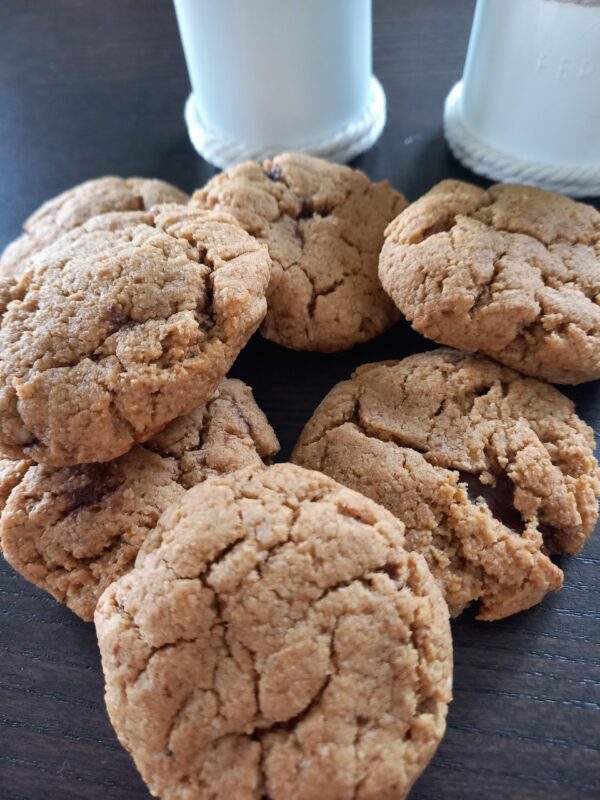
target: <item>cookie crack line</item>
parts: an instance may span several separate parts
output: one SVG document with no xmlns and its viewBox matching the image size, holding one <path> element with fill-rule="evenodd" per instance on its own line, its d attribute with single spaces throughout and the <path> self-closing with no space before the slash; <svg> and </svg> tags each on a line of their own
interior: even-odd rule
<svg viewBox="0 0 600 800">
<path fill-rule="evenodd" d="M 216 566 L 222 565 L 233 552 L 247 541 L 242 526 L 247 525 L 242 516 L 240 509 L 236 507 L 240 526 L 239 537 L 224 545 L 204 567 L 202 572 L 192 577 L 180 575 L 164 557 L 160 555 L 160 560 L 166 570 L 170 572 L 175 580 L 192 583 L 198 581 L 202 587 L 210 592 L 216 609 L 222 613 L 227 597 L 231 592 L 226 592 L 224 597 L 210 583 L 211 574 Z M 381 574 L 390 577 L 394 572 L 394 565 L 385 563 L 378 570 L 370 571 L 367 578 L 355 577 L 324 587 L 321 594 L 312 599 L 311 604 L 307 609 L 309 615 L 313 607 L 326 599 L 329 595 L 357 584 L 368 585 L 364 582 L 373 574 Z M 294 545 L 292 534 L 295 521 L 293 517 L 288 530 L 288 538 L 261 551 L 265 556 L 264 560 L 258 559 L 254 567 L 260 580 L 264 578 L 263 571 L 267 563 L 282 551 Z M 135 621 L 135 617 L 115 600 L 118 610 L 126 616 L 135 628 L 141 640 L 152 649 L 150 658 L 156 653 L 169 647 L 173 647 L 183 642 L 193 642 L 197 639 L 177 638 L 158 646 L 152 646 L 144 636 L 142 631 Z M 326 494 L 302 499 L 302 503 L 320 503 L 328 499 Z M 221 614 L 213 627 L 222 627 L 227 630 L 228 624 Z M 247 495 L 240 493 L 237 498 L 257 499 L 253 494 Z M 398 587 L 401 588 L 405 585 L 392 578 Z M 361 521 L 356 515 L 348 514 L 353 520 Z M 256 531 L 255 540 L 257 544 L 261 544 Z M 337 512 L 341 514 L 345 509 L 336 508 Z M 301 512 L 301 507 L 297 507 L 294 511 Z M 373 589 L 369 582 L 368 588 Z"/>
<path fill-rule="evenodd" d="M 253 740 L 262 743 L 263 738 L 274 733 L 281 732 L 288 733 L 295 738 L 297 738 L 297 728 L 311 713 L 316 708 L 320 705 L 322 699 L 332 680 L 332 674 L 326 676 L 321 686 L 309 701 L 305 708 L 293 716 L 284 721 L 272 723 L 268 727 L 264 727 L 257 726 L 249 736 Z"/>
<path fill-rule="evenodd" d="M 525 518 L 516 506 L 512 506 L 522 522 L 522 527 L 519 531 L 505 522 L 493 511 L 484 494 L 489 487 L 479 479 L 486 471 L 479 471 L 469 472 L 458 467 L 442 467 L 428 460 L 429 450 L 425 448 L 419 448 L 413 443 L 406 443 L 402 438 L 391 433 L 388 438 L 381 438 L 364 426 L 358 412 L 360 402 L 357 397 L 356 412 L 350 419 L 345 419 L 338 424 L 324 430 L 317 438 L 308 440 L 302 443 L 303 447 L 317 445 L 331 433 L 347 424 L 354 425 L 366 438 L 385 443 L 389 442 L 402 449 L 411 450 L 423 456 L 429 465 L 457 475 L 458 484 L 464 486 L 468 496 L 475 490 L 469 483 L 469 477 L 477 479 L 481 493 L 479 497 L 483 502 L 483 506 L 489 511 L 492 518 L 501 524 L 503 528 L 515 534 L 522 535 L 528 527 L 529 519 Z M 499 472 L 490 473 L 497 478 L 501 476 L 509 480 L 514 492 L 515 486 L 508 472 L 498 464 L 497 467 Z M 544 539 L 544 528 L 549 536 L 556 536 L 548 529 L 552 527 L 540 522 L 535 526 Z M 320 471 L 327 474 L 324 468 L 327 458 L 327 450 L 328 442 L 321 456 Z M 465 557 L 465 563 L 474 563 Z M 441 413 L 443 408 L 439 407 L 437 416 Z M 449 515 L 445 515 L 445 520 L 450 521 Z M 479 505 L 472 500 L 474 506 Z"/>
<path fill-rule="evenodd" d="M 123 541 L 130 533 L 130 529 L 119 529 L 109 541 L 99 550 L 90 556 L 77 556 L 71 551 L 65 548 L 64 551 L 74 563 L 71 567 L 65 564 L 49 558 L 44 551 L 40 549 L 38 539 L 34 536 L 29 537 L 29 543 L 35 548 L 37 556 L 34 563 L 43 566 L 47 575 L 57 576 L 68 575 L 74 571 L 87 570 L 93 565 L 102 560 L 103 556 L 118 548 Z M 113 489 L 102 489 L 102 495 L 91 503 L 83 500 L 72 507 L 66 508 L 63 514 L 52 523 L 53 527 L 61 524 L 83 507 L 92 509 L 108 496 L 123 485 L 124 481 L 117 483 Z M 53 580 L 51 593 L 62 602 L 68 597 L 69 591 L 59 592 L 53 586 L 61 581 Z M 10 556 L 8 556 L 5 549 L 4 555 L 7 562 L 13 566 Z M 19 562 L 13 567 L 22 573 L 22 566 Z M 101 462 L 98 466 L 107 466 L 111 462 Z M 30 469 L 35 469 L 41 465 L 31 464 Z M 39 502 L 44 502 L 44 498 L 40 497 Z M 168 457 L 161 455 L 166 461 Z M 174 462 L 178 459 L 168 459 Z M 96 466 L 92 464 L 82 466 Z M 3 530 L 0 526 L 0 535 Z M 132 564 L 135 557 L 132 556 Z"/>
<path fill-rule="evenodd" d="M 483 210 L 492 208 L 500 201 L 487 190 L 486 195 L 476 207 L 471 210 L 464 209 L 458 212 L 450 214 L 444 220 L 434 224 L 423 232 L 420 242 L 438 233 L 449 232 L 456 226 L 460 217 L 476 221 L 498 233 L 509 235 L 517 235 L 526 236 L 536 241 L 546 250 L 561 244 L 579 245 L 595 247 L 600 240 L 600 222 L 597 226 L 597 231 L 591 239 L 572 239 L 559 235 L 547 242 L 531 229 L 517 226 L 509 227 L 498 225 L 493 214 L 490 221 L 483 220 L 478 216 Z M 497 184 L 490 189 L 505 186 L 509 184 Z M 437 224 L 444 226 L 436 229 Z M 548 195 L 553 194 L 548 191 Z"/>
<path fill-rule="evenodd" d="M 502 260 L 507 254 L 508 250 L 505 249 L 494 256 L 493 271 L 490 279 L 480 286 L 479 292 L 474 299 L 471 307 L 468 311 L 471 318 L 486 306 L 488 299 L 493 293 L 492 287 L 502 267 Z M 475 283 L 473 273 L 471 273 L 473 279 Z"/>
<path fill-rule="evenodd" d="M 342 671 L 339 665 L 325 676 L 321 685 L 298 713 L 282 721 L 265 724 L 259 697 L 259 675 L 255 665 L 256 654 L 251 650 L 247 650 L 252 658 L 254 678 L 253 684 L 256 701 L 257 717 L 252 733 L 245 733 L 244 736 L 262 745 L 263 739 L 279 732 L 287 733 L 297 740 L 298 727 L 319 706 L 335 675 Z M 326 588 L 310 605 L 305 616 L 295 621 L 296 626 L 300 625 L 312 616 L 318 605 L 332 595 L 356 585 L 363 585 L 371 594 L 374 590 L 372 579 L 375 574 L 384 575 L 394 581 L 399 589 L 404 588 L 405 584 L 396 582 L 394 567 L 390 568 L 386 565 L 364 577 L 360 576 L 340 582 Z M 218 615 L 209 633 L 216 628 L 223 630 L 221 643 L 225 645 L 228 657 L 235 660 L 228 643 L 229 624 L 222 614 L 225 604 L 219 593 L 213 589 L 213 606 Z M 196 689 L 192 689 L 186 695 L 171 721 L 166 739 L 165 755 L 172 756 L 171 740 L 179 719 L 183 716 L 185 709 L 196 694 Z M 133 688 L 144 674 L 155 655 L 176 647 L 183 643 L 194 643 L 197 639 L 183 637 L 155 648 L 150 655 L 145 665 L 132 681 Z M 341 620 L 352 615 L 348 613 L 337 618 L 334 626 L 328 633 L 330 664 L 336 664 L 337 657 L 333 645 L 337 629 Z M 408 626 L 411 645 L 414 651 L 418 653 L 419 649 L 414 628 L 415 622 L 414 616 Z M 232 735 L 229 730 L 211 739 L 212 746 Z M 288 540 L 268 551 L 273 555 L 292 542 Z M 226 557 L 224 550 L 211 565 L 222 564 Z M 226 548 L 227 554 L 245 541 L 241 539 Z M 214 679 L 211 688 L 202 691 L 209 691 L 218 699 L 218 692 L 214 687 Z M 143 640 L 139 629 L 130 614 L 125 612 Z M 262 767 L 262 783 L 266 788 L 266 773 Z M 196 578 L 184 579 L 174 573 L 177 580 L 197 580 Z M 264 747 L 261 747 L 261 765 L 265 755 Z M 422 696 L 421 682 L 419 678 L 418 695 Z M 211 588 L 208 583 L 202 582 L 203 588 Z M 410 739 L 409 728 L 404 739 Z M 211 572 L 209 567 L 203 574 Z M 259 576 L 262 577 L 258 563 Z M 423 703 L 419 700 L 417 708 Z"/>
<path fill-rule="evenodd" d="M 413 450 L 420 455 L 425 456 L 427 450 L 420 450 L 410 445 L 402 444 L 393 439 L 381 439 L 374 434 L 370 433 L 353 419 L 343 421 L 339 424 L 325 430 L 319 438 L 303 443 L 303 447 L 318 444 L 326 438 L 325 446 L 322 452 L 319 469 L 322 473 L 327 474 L 325 467 L 328 459 L 328 453 L 331 442 L 330 433 L 348 424 L 354 425 L 365 437 L 378 442 L 389 442 L 402 449 Z M 484 570 L 483 566 L 475 563 L 464 554 L 461 547 L 461 554 L 457 555 L 464 565 L 476 569 L 482 580 L 484 575 L 490 577 Z M 442 517 L 437 527 L 445 525 L 452 532 L 454 525 L 450 512 L 441 507 L 438 510 Z M 460 470 L 441 467 L 448 472 L 456 473 L 459 478 L 459 483 L 468 488 L 466 482 L 460 478 Z M 497 520 L 502 527 L 508 529 L 506 525 L 494 515 L 484 499 L 484 506 L 489 512 L 493 519 Z M 460 545 L 462 541 L 458 537 L 455 542 Z M 482 473 L 470 473 L 475 477 Z"/>
<path fill-rule="evenodd" d="M 418 244 L 440 233 L 450 233 L 457 224 L 459 217 L 473 218 L 471 214 L 460 211 L 455 213 L 447 213 L 427 228 L 420 232 L 420 237 L 417 239 L 412 238 L 406 241 L 402 240 L 401 244 Z M 492 198 L 488 197 L 482 200 L 473 213 L 476 213 L 492 205 L 495 201 Z M 395 221 L 391 222 L 389 227 L 393 226 Z"/>
<path fill-rule="evenodd" d="M 323 289 L 317 291 L 315 280 L 307 271 L 303 270 L 310 282 L 312 287 L 312 294 L 307 305 L 307 311 L 310 322 L 312 320 L 316 311 L 316 307 L 318 299 L 333 293 L 341 286 L 345 283 L 346 277 L 344 276 L 334 280 L 330 285 Z M 307 327 L 306 334 L 307 338 L 311 339 L 310 332 Z"/>
<path fill-rule="evenodd" d="M 166 736 L 165 755 L 168 757 L 173 757 L 174 753 L 171 747 L 172 742 L 172 738 L 179 721 L 183 716 L 190 702 L 196 695 L 196 689 L 192 687 L 185 695 L 171 722 Z"/>
<path fill-rule="evenodd" d="M 344 193 L 344 197 L 339 201 L 334 203 L 328 202 L 322 211 L 315 208 L 314 203 L 314 195 L 303 196 L 299 195 L 289 179 L 288 175 L 275 160 L 270 168 L 262 167 L 264 174 L 271 180 L 283 184 L 293 196 L 298 206 L 298 210 L 295 214 L 281 209 L 281 205 L 278 200 L 278 205 L 280 209 L 280 215 L 273 223 L 280 221 L 283 216 L 287 216 L 293 219 L 297 222 L 301 220 L 317 217 L 324 218 L 330 215 L 347 202 L 352 193 L 352 188 L 346 189 Z"/>
<path fill-rule="evenodd" d="M 45 553 L 40 548 L 37 539 L 31 536 L 30 543 L 35 549 L 37 556 L 35 563 L 41 566 L 45 569 L 47 575 L 49 574 L 61 576 L 68 575 L 73 572 L 88 568 L 95 563 L 101 560 L 102 556 L 112 551 L 115 547 L 115 540 L 113 539 L 106 544 L 97 554 L 87 557 L 75 557 L 71 552 L 68 556 L 76 562 L 70 569 L 67 565 L 56 562 L 47 558 Z M 69 595 L 68 589 L 63 592 L 59 592 L 53 585 L 59 583 L 59 581 L 53 581 L 52 594 L 63 602 Z M 12 565 L 11 559 L 5 551 L 4 556 L 7 562 Z M 122 538 L 119 534 L 115 539 L 119 540 Z"/>
</svg>

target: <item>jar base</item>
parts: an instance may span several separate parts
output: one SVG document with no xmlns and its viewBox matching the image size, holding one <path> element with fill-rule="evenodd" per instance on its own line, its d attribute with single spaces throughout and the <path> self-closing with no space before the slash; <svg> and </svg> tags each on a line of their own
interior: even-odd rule
<svg viewBox="0 0 600 800">
<path fill-rule="evenodd" d="M 386 99 L 384 90 L 377 77 L 371 76 L 367 107 L 361 117 L 334 134 L 312 141 L 289 144 L 284 143 L 267 146 L 255 146 L 241 140 L 228 140 L 209 130 L 198 114 L 193 94 L 189 95 L 185 107 L 184 115 L 191 141 L 198 153 L 210 163 L 220 168 L 225 169 L 246 160 L 255 160 L 260 161 L 286 151 L 303 152 L 337 162 L 344 163 L 369 149 L 379 137 L 384 127 L 386 119 Z"/>
<path fill-rule="evenodd" d="M 461 110 L 462 80 L 454 85 L 446 99 L 444 109 L 444 130 L 447 142 L 454 156 L 469 169 L 478 174 L 496 181 L 529 184 L 548 190 L 570 195 L 574 197 L 586 197 L 600 195 L 600 164 L 580 164 L 574 165 L 528 160 L 511 153 L 494 148 L 482 141 L 465 123 Z"/>
</svg>

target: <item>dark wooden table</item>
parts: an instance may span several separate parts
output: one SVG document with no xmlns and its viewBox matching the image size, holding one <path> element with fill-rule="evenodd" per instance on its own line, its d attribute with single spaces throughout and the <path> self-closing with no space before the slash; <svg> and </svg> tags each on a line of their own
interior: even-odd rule
<svg viewBox="0 0 600 800">
<path fill-rule="evenodd" d="M 104 173 L 159 176 L 192 191 L 215 172 L 191 150 L 181 112 L 189 86 L 169 0 L 1 0 L 0 11 L 0 247 L 16 235 L 24 217 L 42 201 L 73 184 Z M 600 536 L 578 558 L 564 559 L 565 588 L 533 610 L 496 624 L 477 623 L 469 613 L 455 622 L 455 686 L 447 736 L 411 796 L 415 800 L 543 800 L 600 799 Z M 141 800 L 149 797 L 127 754 L 119 746 L 104 711 L 102 678 L 93 629 L 13 573 L 3 562 L 0 568 L 0 799 L 5 800 Z M 357 163 L 375 179 L 386 177 L 413 199 L 444 176 L 473 178 L 450 157 L 441 133 L 441 109 L 446 92 L 461 73 L 474 0 L 374 0 L 375 68 L 387 91 L 390 119 L 379 144 Z M 232 371 L 248 382 L 276 429 L 286 458 L 304 423 L 327 390 L 363 362 L 402 356 L 431 346 L 402 323 L 390 333 L 347 354 L 323 356 L 289 352 L 255 337 Z M 569 390 L 584 418 L 598 429 L 600 397 L 596 384 Z"/>
</svg>

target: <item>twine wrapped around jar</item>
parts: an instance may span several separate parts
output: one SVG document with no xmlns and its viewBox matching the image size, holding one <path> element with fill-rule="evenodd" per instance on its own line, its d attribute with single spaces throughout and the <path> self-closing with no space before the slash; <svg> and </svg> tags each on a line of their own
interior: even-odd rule
<svg viewBox="0 0 600 800">
<path fill-rule="evenodd" d="M 372 146 L 382 131 L 386 116 L 385 93 L 372 72 L 371 0 L 212 0 L 174 0 L 192 91 L 185 108 L 185 116 L 191 140 L 198 152 L 210 162 L 224 168 L 248 159 L 262 159 L 286 150 L 302 151 L 338 161 L 346 161 Z"/>
<path fill-rule="evenodd" d="M 494 180 L 528 183 L 575 196 L 600 195 L 600 0 L 478 0 L 462 80 L 453 87 L 446 100 L 444 116 L 445 132 L 449 144 L 456 157 L 472 170 Z"/>
</svg>

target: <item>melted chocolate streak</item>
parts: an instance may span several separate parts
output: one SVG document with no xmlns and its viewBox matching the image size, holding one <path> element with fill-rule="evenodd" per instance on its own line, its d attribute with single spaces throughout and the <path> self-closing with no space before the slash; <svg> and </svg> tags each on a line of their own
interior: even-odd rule
<svg viewBox="0 0 600 800">
<path fill-rule="evenodd" d="M 460 481 L 467 485 L 469 499 L 474 503 L 479 497 L 484 500 L 493 516 L 510 529 L 519 534 L 523 534 L 524 526 L 522 517 L 514 505 L 514 486 L 505 473 L 494 473 L 495 486 L 481 483 L 476 474 L 459 471 Z"/>
<path fill-rule="evenodd" d="M 504 472 L 494 473 L 495 482 L 494 486 L 481 483 L 476 474 L 459 471 L 460 482 L 466 484 L 469 499 L 474 502 L 479 498 L 483 499 L 493 516 L 506 527 L 520 535 L 524 532 L 524 523 L 520 513 L 514 505 L 514 486 Z M 561 530 L 547 524 L 539 524 L 538 529 L 542 535 L 544 542 L 544 551 L 551 555 L 562 552 L 560 544 Z"/>
<path fill-rule="evenodd" d="M 120 484 L 120 480 L 114 472 L 111 462 L 104 463 L 83 465 L 80 468 L 83 480 L 81 485 L 66 495 L 66 501 L 69 513 L 73 513 L 84 507 L 96 506 L 104 497 L 116 490 Z"/>
</svg>

